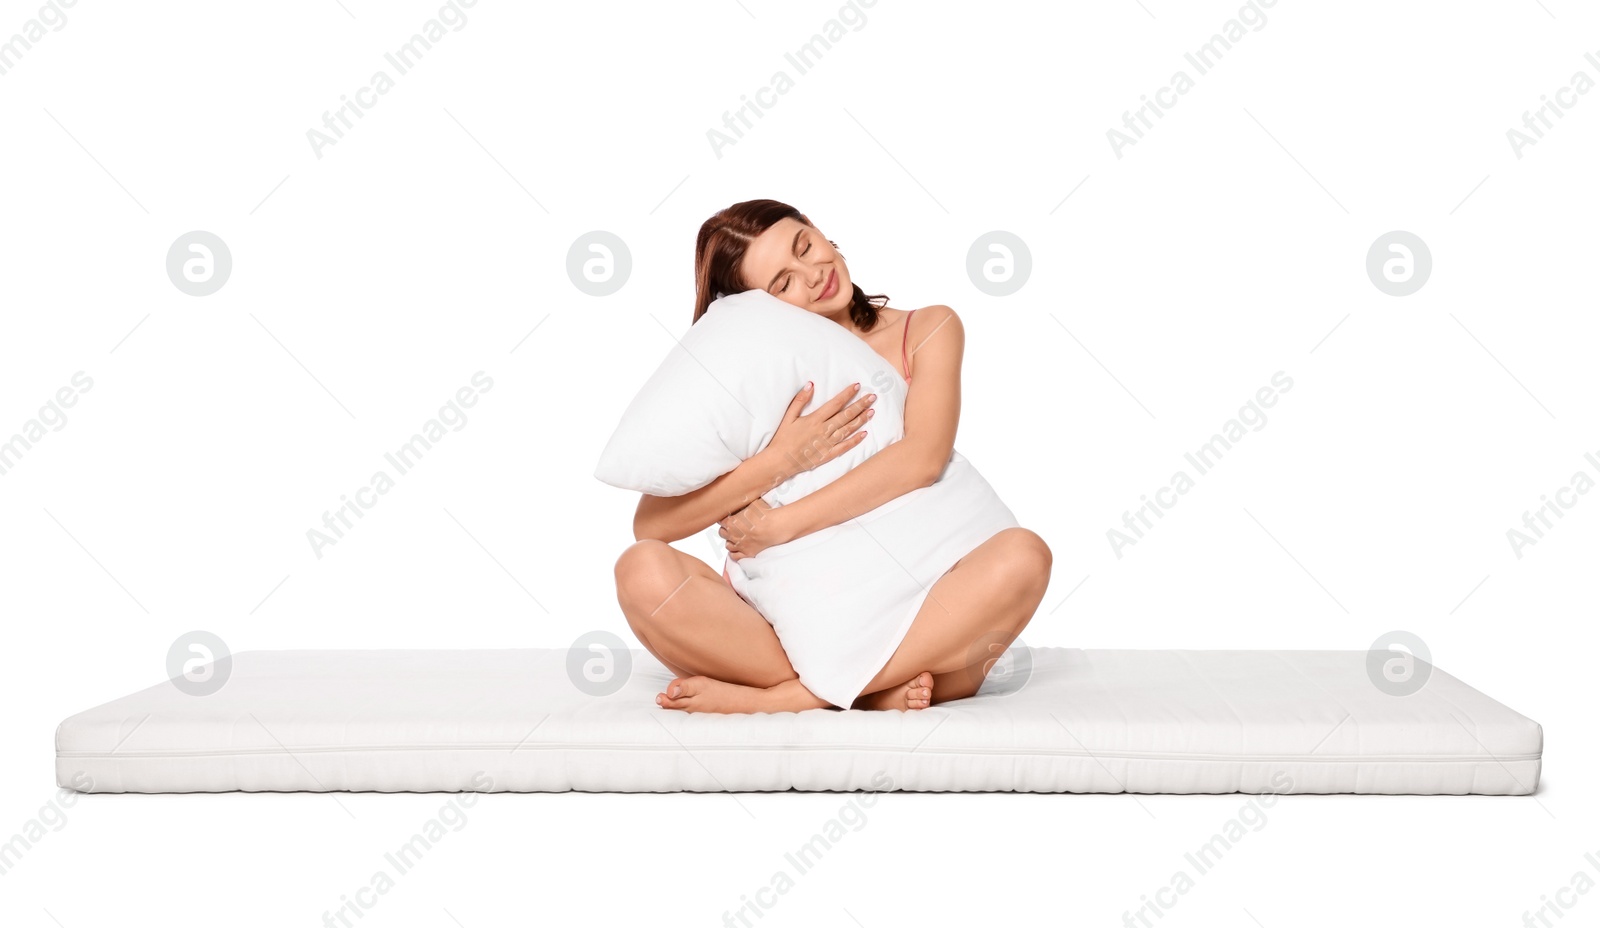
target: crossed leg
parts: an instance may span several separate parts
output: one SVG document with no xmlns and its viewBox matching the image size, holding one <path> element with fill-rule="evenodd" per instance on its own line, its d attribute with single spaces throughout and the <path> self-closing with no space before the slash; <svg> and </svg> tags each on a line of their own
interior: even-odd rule
<svg viewBox="0 0 1600 928">
<path fill-rule="evenodd" d="M 745 686 L 768 687 L 797 677 L 771 625 L 722 580 L 721 576 L 703 561 L 658 540 L 645 539 L 626 548 L 615 567 L 619 605 L 640 642 L 672 672 L 679 675 L 705 675 Z"/>
<path fill-rule="evenodd" d="M 960 560 L 935 583 L 901 645 L 856 700 L 856 707 L 869 709 L 880 692 L 894 692 L 895 682 L 920 669 L 931 675 L 931 704 L 975 695 L 989 671 L 1032 618 L 1047 589 L 1053 557 L 1043 538 L 1028 529 L 1015 527 L 997 533 Z"/>
<path fill-rule="evenodd" d="M 618 603 L 642 645 L 677 677 L 656 701 L 665 708 L 721 712 L 778 712 L 830 707 L 801 684 L 770 624 L 706 563 L 659 540 L 645 539 L 627 547 L 615 565 Z"/>
<path fill-rule="evenodd" d="M 801 684 L 770 624 L 702 561 L 658 540 L 641 540 L 625 550 L 615 566 L 618 601 L 633 631 L 647 650 L 678 677 L 656 701 L 665 708 L 719 712 L 778 712 L 830 707 Z M 914 709 L 975 693 L 996 657 L 1027 624 L 1044 593 L 1050 570 L 1050 551 L 1038 534 L 1014 527 L 993 535 L 936 581 L 900 647 L 854 702 L 855 709 Z"/>
</svg>

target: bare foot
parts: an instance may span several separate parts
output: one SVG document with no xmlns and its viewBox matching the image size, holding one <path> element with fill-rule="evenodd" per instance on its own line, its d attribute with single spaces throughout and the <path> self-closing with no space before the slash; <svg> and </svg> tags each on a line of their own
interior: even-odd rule
<svg viewBox="0 0 1600 928">
<path fill-rule="evenodd" d="M 931 703 L 933 680 L 931 673 L 924 671 L 911 680 L 904 684 L 858 697 L 853 708 L 869 710 L 917 710 L 929 707 Z"/>
<path fill-rule="evenodd" d="M 786 681 L 770 688 L 753 687 L 730 683 L 701 675 L 676 678 L 669 683 L 667 690 L 656 697 L 657 704 L 664 708 L 693 712 L 724 713 L 770 713 L 798 711 L 814 708 L 827 708 L 831 705 L 816 697 L 803 687 L 797 679 Z"/>
</svg>

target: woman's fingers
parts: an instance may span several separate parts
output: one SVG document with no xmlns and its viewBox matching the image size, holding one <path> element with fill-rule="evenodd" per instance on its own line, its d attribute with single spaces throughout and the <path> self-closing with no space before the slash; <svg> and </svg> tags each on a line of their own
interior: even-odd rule
<svg viewBox="0 0 1600 928">
<path fill-rule="evenodd" d="M 808 382 L 796 395 L 791 401 L 784 415 L 785 421 L 797 418 L 814 391 L 814 382 Z"/>
<path fill-rule="evenodd" d="M 830 420 L 849 402 L 849 397 L 858 391 L 860 384 L 856 383 L 845 388 L 816 411 L 821 413 L 825 421 Z"/>
<path fill-rule="evenodd" d="M 857 421 L 862 415 L 868 411 L 877 398 L 877 394 L 869 394 L 860 400 L 852 404 L 836 416 L 835 420 L 845 423 Z M 842 428 L 847 426 L 837 426 Z"/>
<path fill-rule="evenodd" d="M 859 434 L 859 430 L 868 422 L 872 415 L 872 410 L 864 409 L 834 430 L 829 437 L 837 444 Z"/>
</svg>

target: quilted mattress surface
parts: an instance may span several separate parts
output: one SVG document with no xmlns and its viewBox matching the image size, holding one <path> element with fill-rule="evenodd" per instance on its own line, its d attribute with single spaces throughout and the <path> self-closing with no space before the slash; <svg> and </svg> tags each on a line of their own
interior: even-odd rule
<svg viewBox="0 0 1600 928">
<path fill-rule="evenodd" d="M 614 692 L 598 696 L 565 649 L 487 650 L 266 650 L 235 653 L 225 685 L 208 695 L 192 695 L 168 681 L 69 717 L 57 728 L 57 784 L 89 792 L 300 791 L 713 791 L 850 790 L 1192 793 L 1530 794 L 1538 787 L 1542 727 L 1434 666 L 1421 690 L 1401 697 L 1385 692 L 1368 676 L 1366 651 L 1096 650 L 1033 648 L 1012 651 L 1012 672 L 991 677 L 977 695 L 912 712 L 814 711 L 744 715 L 685 714 L 653 704 L 672 676 L 647 651 L 630 651 L 631 671 Z"/>
</svg>

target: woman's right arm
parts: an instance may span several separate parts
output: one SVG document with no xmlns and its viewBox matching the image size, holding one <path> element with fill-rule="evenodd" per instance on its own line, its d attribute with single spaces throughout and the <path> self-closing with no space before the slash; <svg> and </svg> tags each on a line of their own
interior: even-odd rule
<svg viewBox="0 0 1600 928">
<path fill-rule="evenodd" d="M 852 403 L 848 402 L 861 385 L 853 383 L 808 415 L 799 415 L 810 398 L 812 387 L 803 388 L 792 400 L 772 439 L 762 450 L 701 488 L 673 498 L 643 494 L 633 519 L 636 541 L 651 538 L 670 543 L 691 535 L 749 506 L 752 502 L 791 477 L 830 461 L 859 444 L 866 432 L 857 430 L 868 420 L 875 394 Z"/>
<path fill-rule="evenodd" d="M 634 533 L 637 541 L 652 538 L 671 543 L 705 528 L 746 506 L 790 477 L 784 463 L 764 449 L 700 489 L 675 497 L 642 496 L 634 518 Z"/>
</svg>

